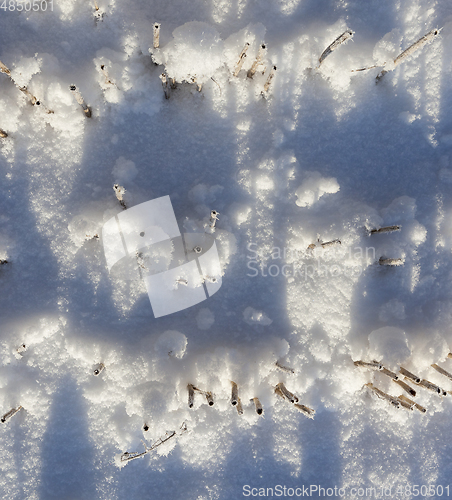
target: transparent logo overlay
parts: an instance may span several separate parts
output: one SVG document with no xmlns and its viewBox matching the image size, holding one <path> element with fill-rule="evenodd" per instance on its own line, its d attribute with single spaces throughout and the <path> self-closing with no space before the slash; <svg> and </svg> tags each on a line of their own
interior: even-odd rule
<svg viewBox="0 0 452 500">
<path fill-rule="evenodd" d="M 222 284 L 220 263 L 214 235 L 205 233 L 187 233 L 181 234 L 169 196 L 164 196 L 127 209 L 106 222 L 102 230 L 102 237 L 104 252 L 109 272 L 115 273 L 124 279 L 135 279 L 137 276 L 144 281 L 153 311 L 156 318 L 177 312 L 202 302 L 219 290 Z"/>
</svg>

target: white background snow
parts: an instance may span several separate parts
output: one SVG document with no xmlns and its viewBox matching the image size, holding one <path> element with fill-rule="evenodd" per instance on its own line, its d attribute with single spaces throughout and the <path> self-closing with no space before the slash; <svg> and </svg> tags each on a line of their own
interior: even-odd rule
<svg viewBox="0 0 452 500">
<path fill-rule="evenodd" d="M 244 484 L 255 488 L 319 486 L 351 489 L 392 487 L 391 498 L 415 498 L 406 485 L 449 485 L 452 450 L 452 395 L 444 398 L 418 387 L 416 401 L 427 408 L 427 414 L 396 409 L 369 394 L 363 385 L 370 382 L 396 397 L 404 391 L 384 375 L 354 367 L 353 360 L 378 360 L 394 372 L 401 365 L 449 391 L 452 383 L 429 366 L 434 362 L 452 372 L 452 284 L 452 6 L 449 0 L 221 0 L 163 1 L 97 0 L 104 18 L 96 24 L 94 2 L 55 0 L 53 11 L 26 12 L 0 9 L 0 58 L 18 85 L 27 87 L 53 114 L 31 104 L 5 74 L 0 74 L 0 126 L 9 136 L 0 140 L 0 258 L 9 262 L 0 266 L 0 414 L 20 405 L 24 408 L 0 427 L 0 497 L 7 499 L 242 499 Z M 169 194 L 182 232 L 192 232 L 207 222 L 212 209 L 221 212 L 215 233 L 223 270 L 223 287 L 203 304 L 155 320 L 143 282 L 108 274 L 100 238 L 103 223 L 122 210 L 111 186 L 124 185 L 127 207 Z M 388 62 L 430 30 L 443 27 L 440 35 L 376 84 L 380 67 L 357 73 L 351 70 Z M 185 421 L 189 431 L 143 457 L 118 468 L 117 455 L 140 450 Z M 317 413 L 312 421 L 275 395 L 274 386 L 281 382 Z M 349 27 L 356 35 L 317 67 L 320 53 Z M 187 405 L 187 382 L 215 395 L 213 408 L 198 393 L 192 410 Z M 245 410 L 241 417 L 230 403 L 231 380 L 236 381 Z M 165 100 L 160 76 L 164 69 L 180 83 Z M 74 83 L 93 112 L 88 119 L 68 89 Z M 262 42 L 268 49 L 253 79 L 246 77 Z M 401 232 L 368 236 L 365 229 L 398 224 Z M 388 267 L 375 264 L 381 256 L 403 259 L 403 266 Z M 250 43 L 242 71 L 232 76 L 245 42 Z M 153 25 L 161 22 L 160 49 L 153 50 Z M 266 96 L 261 93 L 273 64 L 278 68 Z M 265 411 L 260 418 L 249 400 L 258 396 Z M 341 239 L 342 245 L 323 250 L 320 242 Z M 283 265 L 301 270 L 296 276 L 282 276 Z M 294 375 L 276 370 L 276 361 L 295 370 Z M 101 361 L 107 368 L 96 378 L 92 371 Z M 23 342 L 27 351 L 16 353 Z"/>
</svg>

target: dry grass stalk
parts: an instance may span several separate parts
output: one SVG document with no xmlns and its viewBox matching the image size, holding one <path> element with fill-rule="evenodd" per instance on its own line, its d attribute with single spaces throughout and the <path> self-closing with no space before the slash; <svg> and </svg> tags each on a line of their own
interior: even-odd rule
<svg viewBox="0 0 452 500">
<path fill-rule="evenodd" d="M 188 404 L 189 408 L 193 408 L 194 402 L 195 389 L 196 389 L 192 384 L 188 384 L 187 386 L 188 392 Z"/>
<path fill-rule="evenodd" d="M 438 386 L 424 379 L 423 378 L 419 384 L 419 385 L 440 395 L 441 396 L 446 396 L 447 392 Z"/>
<path fill-rule="evenodd" d="M 286 399 L 292 403 L 298 402 L 299 401 L 297 397 L 293 394 L 285 387 L 284 383 L 280 382 L 282 383 L 277 384 L 275 391 L 279 391 L 283 396 Z"/>
<path fill-rule="evenodd" d="M 127 462 L 144 456 L 148 453 L 152 451 L 166 442 L 178 434 L 181 435 L 188 430 L 185 422 L 184 421 L 178 432 L 174 431 L 166 431 L 165 435 L 156 440 L 151 446 L 152 447 L 147 447 L 145 443 L 143 442 L 145 448 L 145 452 L 126 452 L 122 454 L 120 458 L 121 462 Z"/>
<path fill-rule="evenodd" d="M 390 226 L 384 227 L 378 229 L 374 229 L 370 231 L 370 234 L 377 234 L 391 232 L 399 231 L 401 228 L 401 226 L 395 225 L 394 226 Z"/>
<path fill-rule="evenodd" d="M 334 239 L 336 240 L 328 241 L 330 242 L 321 243 L 321 246 L 322 248 L 326 248 L 334 246 L 341 245 L 341 241 L 338 239 Z"/>
<path fill-rule="evenodd" d="M 26 351 L 27 347 L 24 343 L 20 345 L 16 350 L 21 356 L 22 354 L 22 353 Z"/>
<path fill-rule="evenodd" d="M 397 381 L 399 378 L 395 373 L 387 369 L 388 368 L 383 367 L 381 371 L 381 373 L 382 373 L 388 376 L 395 381 Z"/>
<path fill-rule="evenodd" d="M 160 76 L 161 82 L 162 80 L 162 86 L 164 91 L 165 99 L 169 99 L 170 98 L 170 94 L 168 84 L 168 79 L 166 74 L 164 73 L 163 72 Z"/>
<path fill-rule="evenodd" d="M 436 364 L 432 364 L 431 366 L 437 371 L 441 374 L 445 376 L 451 380 L 452 380 L 452 374 L 451 374 Z"/>
<path fill-rule="evenodd" d="M 413 405 L 409 403 L 399 396 L 397 399 L 399 402 L 401 407 L 409 411 L 413 411 L 414 407 Z"/>
<path fill-rule="evenodd" d="M 255 397 L 250 400 L 253 401 L 255 406 L 255 410 L 258 415 L 262 415 L 263 413 L 263 409 L 262 405 L 260 401 L 257 397 Z"/>
<path fill-rule="evenodd" d="M 233 77 L 237 77 L 242 67 L 246 57 L 246 53 L 248 49 L 250 44 L 247 42 L 246 42 L 244 47 L 241 52 L 233 74 L 235 76 Z"/>
<path fill-rule="evenodd" d="M 75 85 L 70 85 L 70 90 L 76 100 L 80 106 L 81 106 L 86 117 L 89 118 L 92 116 L 91 109 L 85 102 L 81 94 Z"/>
<path fill-rule="evenodd" d="M 380 265 L 389 266 L 399 266 L 403 265 L 404 262 L 402 258 L 388 258 L 380 257 L 379 262 Z"/>
<path fill-rule="evenodd" d="M 13 408 L 3 415 L 0 420 L 3 424 L 4 423 L 18 412 L 24 407 L 20 406 L 16 407 L 18 408 Z"/>
<path fill-rule="evenodd" d="M 324 50 L 319 59 L 319 67 L 327 57 L 341 45 L 345 43 L 353 37 L 354 33 L 352 30 L 348 29 L 345 31 Z"/>
<path fill-rule="evenodd" d="M 394 68 L 407 59 L 417 51 L 433 40 L 436 36 L 440 33 L 441 29 L 433 29 L 414 43 L 393 60 L 393 65 L 394 63 Z M 383 69 L 377 76 L 376 78 L 377 84 L 388 71 Z"/>
<path fill-rule="evenodd" d="M 210 227 L 213 231 L 215 229 L 216 223 L 219 219 L 218 214 L 219 216 L 219 212 L 212 210 L 210 214 Z"/>
<path fill-rule="evenodd" d="M 264 86 L 264 93 L 267 93 L 268 91 L 272 81 L 275 75 L 277 68 L 276 66 L 273 66 L 271 71 Z"/>
<path fill-rule="evenodd" d="M 105 365 L 103 363 L 99 363 L 97 367 L 94 369 L 93 373 L 96 377 L 97 376 L 105 369 Z"/>
<path fill-rule="evenodd" d="M 264 44 L 260 45 L 258 53 L 256 58 L 251 68 L 248 70 L 247 75 L 248 78 L 253 78 L 254 74 L 256 73 L 257 69 L 264 57 L 266 50 L 266 46 L 267 45 Z"/>
<path fill-rule="evenodd" d="M 158 49 L 160 45 L 159 36 L 160 38 L 160 30 L 161 24 L 159 23 L 155 23 L 153 29 L 153 47 L 156 49 Z"/>
<path fill-rule="evenodd" d="M 211 392 L 206 392 L 208 393 L 205 393 L 206 398 L 209 405 L 209 406 L 213 406 L 214 405 L 214 401 L 213 396 Z"/>
<path fill-rule="evenodd" d="M 105 78 L 105 83 L 108 84 L 115 85 L 114 82 L 112 82 L 110 78 L 107 70 L 104 64 L 100 66 L 101 71 Z"/>
<path fill-rule="evenodd" d="M 125 191 L 126 191 L 124 187 L 119 185 L 120 184 L 114 184 L 113 188 L 115 192 L 116 197 L 120 203 L 123 209 L 126 209 L 127 207 L 123 198 L 124 196 Z"/>
<path fill-rule="evenodd" d="M 400 367 L 399 372 L 407 378 L 414 382 L 416 384 L 420 384 L 421 380 L 420 377 L 417 376 L 402 367 Z"/>
<path fill-rule="evenodd" d="M 401 407 L 400 406 L 400 403 L 397 398 L 394 397 L 382 391 L 376 387 L 371 383 L 369 383 L 365 385 L 365 386 L 372 390 L 378 397 L 387 401 L 391 404 L 397 408 Z"/>
<path fill-rule="evenodd" d="M 286 372 L 284 373 L 289 373 L 294 374 L 295 372 L 296 371 L 292 368 L 290 368 L 281 364 L 277 361 L 275 364 L 276 367 L 281 371 Z"/>
<path fill-rule="evenodd" d="M 401 400 L 402 400 L 411 405 L 415 408 L 422 413 L 426 413 L 427 410 L 423 407 L 417 403 L 408 398 L 404 395 L 400 395 L 398 399 Z"/>
<path fill-rule="evenodd" d="M 236 383 L 232 381 L 231 382 L 231 387 L 232 385 L 231 394 L 231 403 L 234 407 L 235 406 L 237 405 L 239 400 L 238 391 L 238 387 Z"/>
<path fill-rule="evenodd" d="M 29 92 L 26 86 L 22 86 L 18 85 L 12 77 L 10 70 L 0 61 L 0 73 L 6 74 L 14 85 L 27 97 L 32 105 L 43 107 L 48 114 L 52 114 L 54 111 L 49 110 L 44 106 L 42 104 L 34 95 Z"/>
<path fill-rule="evenodd" d="M 416 392 L 414 389 L 404 382 L 400 380 L 392 380 L 396 383 L 401 387 L 409 394 L 414 397 L 416 396 Z"/>
<path fill-rule="evenodd" d="M 381 370 L 383 369 L 383 365 L 376 361 L 367 362 L 360 360 L 356 361 L 354 361 L 354 365 L 358 367 L 368 368 L 374 370 Z"/>
<path fill-rule="evenodd" d="M 306 406 L 301 404 L 296 403 L 295 402 L 294 407 L 302 413 L 307 417 L 313 419 L 315 415 L 315 410 L 310 408 Z"/>
</svg>

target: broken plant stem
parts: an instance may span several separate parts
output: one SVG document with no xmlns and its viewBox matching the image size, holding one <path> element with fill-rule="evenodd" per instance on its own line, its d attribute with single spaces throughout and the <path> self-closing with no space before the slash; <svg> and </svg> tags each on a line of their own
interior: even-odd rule
<svg viewBox="0 0 452 500">
<path fill-rule="evenodd" d="M 393 379 L 393 381 L 401 387 L 409 394 L 414 397 L 416 396 L 416 392 L 414 389 L 404 382 L 400 380 L 397 380 Z"/>
<path fill-rule="evenodd" d="M 400 400 L 404 401 L 412 406 L 422 413 L 426 413 L 427 410 L 423 407 L 417 403 L 408 398 L 404 395 L 401 395 L 397 398 Z"/>
<path fill-rule="evenodd" d="M 211 392 L 206 392 L 208 393 L 205 393 L 206 398 L 209 405 L 209 406 L 213 406 L 214 405 L 214 401 L 213 396 Z"/>
<path fill-rule="evenodd" d="M 162 82 L 162 86 L 164 91 L 165 99 L 169 99 L 170 95 L 168 86 L 168 82 L 167 75 L 164 73 L 163 72 L 160 76 L 160 78 Z"/>
<path fill-rule="evenodd" d="M 258 415 L 262 415 L 263 411 L 263 409 L 262 405 L 257 397 L 255 397 L 250 400 L 253 401 L 255 406 L 255 410 Z"/>
<path fill-rule="evenodd" d="M 423 378 L 419 384 L 419 385 L 427 389 L 437 393 L 438 395 L 442 396 L 446 396 L 447 394 L 448 393 L 438 386 L 424 379 Z"/>
<path fill-rule="evenodd" d="M 234 77 L 237 77 L 242 67 L 246 57 L 246 53 L 248 49 L 250 44 L 246 42 L 244 47 L 241 52 L 233 74 Z"/>
<path fill-rule="evenodd" d="M 376 387 L 371 383 L 367 383 L 369 384 L 365 384 L 365 386 L 372 390 L 378 397 L 387 401 L 397 408 L 399 408 L 400 404 L 400 403 L 397 398 L 394 397 L 382 391 Z"/>
<path fill-rule="evenodd" d="M 425 45 L 430 42 L 440 33 L 441 29 L 434 29 L 422 37 L 400 54 L 394 61 L 394 67 L 395 67 L 408 58 L 414 53 Z"/>
<path fill-rule="evenodd" d="M 295 370 L 291 368 L 285 366 L 281 364 L 277 361 L 275 364 L 276 367 L 281 371 L 288 373 L 294 374 L 295 372 Z"/>
<path fill-rule="evenodd" d="M 430 42 L 439 34 L 442 28 L 440 29 L 434 29 L 422 37 L 414 43 L 393 60 L 394 68 L 407 59 L 417 51 Z M 376 79 L 377 83 L 381 80 L 381 78 L 389 71 L 384 69 L 377 75 Z"/>
<path fill-rule="evenodd" d="M 414 382 L 415 384 L 419 384 L 421 381 L 420 377 L 417 376 L 402 367 L 400 367 L 399 372 L 407 378 Z"/>
<path fill-rule="evenodd" d="M 356 361 L 354 361 L 354 365 L 358 367 L 362 367 L 371 369 L 376 370 L 382 370 L 384 366 L 376 361 L 369 362 L 365 362 L 360 360 Z"/>
<path fill-rule="evenodd" d="M 330 242 L 321 243 L 321 247 L 323 248 L 327 248 L 332 246 L 341 245 L 341 241 L 338 239 L 334 239 L 336 240 L 328 241 Z"/>
<path fill-rule="evenodd" d="M 23 354 L 22 353 L 26 351 L 27 347 L 26 344 L 22 343 L 24 344 L 22 344 L 16 349 L 17 353 L 18 353 L 22 356 Z"/>
<path fill-rule="evenodd" d="M 266 83 L 265 83 L 263 92 L 266 93 L 268 92 L 270 85 L 275 75 L 277 68 L 276 66 L 273 66 L 267 79 Z"/>
<path fill-rule="evenodd" d="M 378 229 L 374 229 L 370 231 L 370 235 L 375 234 L 391 232 L 399 231 L 401 228 L 401 226 L 395 225 L 394 226 L 390 226 L 384 227 Z"/>
<path fill-rule="evenodd" d="M 298 402 L 299 401 L 297 397 L 293 394 L 285 387 L 284 383 L 280 382 L 282 383 L 277 384 L 275 391 L 279 391 L 276 393 L 281 393 L 285 399 L 286 399 L 292 403 Z"/>
<path fill-rule="evenodd" d="M 236 383 L 232 381 L 231 382 L 231 387 L 232 385 L 231 392 L 231 403 L 234 407 L 235 406 L 237 405 L 239 400 L 238 391 L 238 387 Z"/>
<path fill-rule="evenodd" d="M 393 372 L 384 367 L 383 367 L 381 371 L 381 373 L 382 373 L 388 376 L 395 381 L 397 381 L 399 377 Z"/>
<path fill-rule="evenodd" d="M 210 214 L 210 227 L 213 231 L 215 228 L 216 223 L 219 219 L 218 214 L 219 216 L 219 212 L 212 210 Z"/>
<path fill-rule="evenodd" d="M 208 282 L 213 283 L 217 283 L 218 279 L 216 277 L 208 276 L 210 275 L 206 275 L 204 276 L 203 277 L 203 283 L 207 281 Z"/>
<path fill-rule="evenodd" d="M 103 363 L 99 363 L 99 365 L 94 369 L 93 373 L 96 377 L 97 376 L 105 369 L 105 365 Z"/>
<path fill-rule="evenodd" d="M 126 191 L 124 187 L 119 185 L 120 184 L 114 184 L 113 188 L 115 192 L 116 197 L 120 203 L 123 209 L 127 209 L 125 202 L 123 198 L 125 191 Z"/>
<path fill-rule="evenodd" d="M 78 103 L 82 108 L 84 113 L 87 118 L 90 118 L 92 115 L 90 107 L 86 104 L 81 94 L 75 85 L 70 85 L 69 88 L 74 97 Z"/>
<path fill-rule="evenodd" d="M 389 266 L 399 266 L 403 265 L 404 262 L 402 258 L 390 258 L 380 257 L 379 262 L 380 265 Z"/>
<path fill-rule="evenodd" d="M 97 2 L 97 0 L 94 0 L 95 10 L 94 19 L 95 17 L 95 23 L 97 26 L 97 23 L 103 19 L 104 13 L 101 11 Z"/>
<path fill-rule="evenodd" d="M 0 138 L 4 138 L 8 137 L 8 135 L 4 130 L 0 129 Z"/>
<path fill-rule="evenodd" d="M 243 407 L 240 398 L 238 398 L 236 408 L 237 408 L 237 412 L 239 416 L 243 415 Z"/>
<path fill-rule="evenodd" d="M 413 405 L 412 405 L 403 399 L 399 396 L 397 399 L 401 407 L 409 411 L 413 411 L 414 408 Z"/>
<path fill-rule="evenodd" d="M 51 114 L 54 112 L 49 110 L 44 106 L 42 104 L 34 95 L 29 92 L 26 86 L 20 86 L 13 78 L 9 69 L 0 61 L 0 73 L 6 74 L 14 85 L 27 97 L 32 105 L 40 106 L 45 109 L 46 113 Z"/>
<path fill-rule="evenodd" d="M 187 386 L 188 394 L 188 404 L 189 408 L 193 408 L 194 402 L 195 389 L 196 389 L 192 384 L 188 384 Z"/>
<path fill-rule="evenodd" d="M 158 439 L 148 448 L 144 442 L 145 452 L 126 452 L 121 455 L 121 462 L 130 461 L 142 457 L 148 453 L 154 450 L 178 434 L 181 435 L 188 430 L 185 422 L 184 421 L 180 428 L 178 433 L 175 431 L 167 431 L 164 436 L 163 436 Z"/>
<path fill-rule="evenodd" d="M 306 406 L 301 404 L 296 403 L 295 402 L 294 407 L 302 413 L 307 417 L 313 419 L 315 415 L 315 410 L 310 408 Z"/>
<path fill-rule="evenodd" d="M 437 371 L 441 374 L 445 376 L 451 380 L 452 380 L 452 374 L 451 374 L 436 364 L 432 364 L 431 366 Z"/>
<path fill-rule="evenodd" d="M 105 78 L 105 83 L 108 84 L 115 85 L 111 80 L 108 73 L 107 68 L 106 70 L 105 65 L 102 64 L 100 67 L 101 71 Z"/>
<path fill-rule="evenodd" d="M 359 72 L 364 71 L 378 67 L 381 67 L 378 65 L 374 65 L 372 66 L 371 66 L 363 68 L 352 70 L 350 71 L 353 72 Z"/>
<path fill-rule="evenodd" d="M 263 44 L 259 47 L 259 50 L 256 58 L 251 68 L 248 70 L 247 75 L 248 78 L 253 78 L 253 77 L 256 72 L 258 67 L 261 63 L 266 51 L 266 46 L 267 45 Z"/>
<path fill-rule="evenodd" d="M 348 29 L 345 31 L 324 50 L 319 59 L 319 67 L 327 57 L 335 50 L 341 45 L 345 43 L 353 37 L 354 33 L 352 30 Z"/>
<path fill-rule="evenodd" d="M 0 420 L 3 424 L 4 423 L 18 412 L 24 407 L 20 406 L 16 407 L 18 408 L 13 408 L 3 415 Z"/>
<path fill-rule="evenodd" d="M 159 23 L 155 23 L 153 27 L 153 45 L 154 49 L 158 49 L 160 45 L 159 36 L 160 38 L 160 30 L 161 24 Z"/>
</svg>

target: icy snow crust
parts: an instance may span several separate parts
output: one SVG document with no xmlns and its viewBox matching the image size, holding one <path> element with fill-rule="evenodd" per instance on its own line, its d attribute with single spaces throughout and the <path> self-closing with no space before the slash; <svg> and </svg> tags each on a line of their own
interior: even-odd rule
<svg viewBox="0 0 452 500">
<path fill-rule="evenodd" d="M 218 499 L 242 498 L 242 486 L 262 487 L 314 485 L 349 488 L 392 487 L 391 497 L 413 498 L 405 485 L 449 485 L 452 448 L 451 395 L 444 398 L 417 386 L 416 402 L 427 408 L 427 414 L 397 409 L 371 395 L 363 386 L 369 382 L 396 397 L 404 391 L 382 373 L 354 367 L 353 360 L 377 360 L 395 372 L 400 365 L 449 391 L 452 383 L 429 366 L 434 362 L 452 372 L 447 355 L 452 347 L 452 139 L 452 10 L 449 0 L 402 0 L 398 2 L 226 1 L 163 2 L 98 1 L 102 20 L 96 23 L 94 3 L 63 0 L 45 12 L 0 11 L 0 59 L 11 71 L 11 76 L 55 113 L 33 106 L 6 75 L 0 73 L 0 126 L 9 136 L 0 140 L 0 260 L 1 318 L 0 414 L 20 405 L 24 408 L 1 426 L 0 497 L 19 499 Z M 205 230 L 212 208 L 220 213 L 215 236 L 222 266 L 223 287 L 203 304 L 155 320 L 143 282 L 108 273 L 100 237 L 103 223 L 123 210 L 111 187 L 117 183 L 125 188 L 124 202 L 128 207 L 169 194 L 182 233 Z M 443 27 L 442 34 L 374 84 L 381 67 L 357 73 L 350 70 L 386 64 L 434 27 Z M 118 461 L 123 452 L 139 452 L 185 422 L 188 430 L 132 463 Z M 317 414 L 312 421 L 274 394 L 274 387 L 281 382 Z M 337 48 L 318 68 L 318 56 L 347 28 L 355 32 L 352 42 Z M 187 383 L 214 394 L 214 407 L 198 392 L 192 409 L 188 408 Z M 244 410 L 242 417 L 230 403 L 231 380 L 237 383 Z M 93 113 L 88 119 L 68 89 L 74 83 Z M 166 100 L 159 76 L 164 72 L 179 83 Z M 156 265 L 165 268 L 172 245 L 153 249 Z M 246 77 L 262 43 L 267 46 L 253 79 Z M 369 236 L 369 229 L 400 224 L 400 231 Z M 153 23 L 161 22 L 160 49 L 153 49 Z M 402 259 L 402 266 L 379 266 L 379 257 Z M 262 92 L 272 66 L 278 69 L 265 96 Z M 247 42 L 246 58 L 237 77 L 232 76 Z M 263 404 L 263 416 L 256 415 L 251 397 Z M 92 374 L 101 362 L 106 367 L 97 377 Z M 295 371 L 277 369 L 276 362 Z"/>
</svg>

